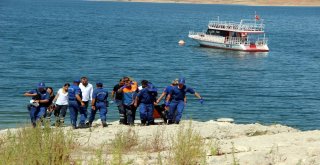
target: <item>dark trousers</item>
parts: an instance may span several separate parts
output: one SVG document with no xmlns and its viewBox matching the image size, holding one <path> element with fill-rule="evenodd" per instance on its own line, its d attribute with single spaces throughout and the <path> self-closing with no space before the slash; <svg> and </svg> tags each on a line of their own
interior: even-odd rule
<svg viewBox="0 0 320 165">
<path fill-rule="evenodd" d="M 165 110 L 165 104 L 160 104 L 162 105 L 155 105 L 154 107 L 155 109 L 164 121 L 166 124 L 167 120 L 168 112 L 169 111 Z"/>
<path fill-rule="evenodd" d="M 127 118 L 127 124 L 132 125 L 134 125 L 135 116 L 136 112 L 136 107 L 135 107 L 132 105 L 124 105 L 123 103 L 125 113 Z"/>
<path fill-rule="evenodd" d="M 65 118 L 68 106 L 69 105 L 56 105 L 54 112 L 54 114 L 56 118 L 56 123 L 64 123 L 64 118 Z"/>
<path fill-rule="evenodd" d="M 127 124 L 127 118 L 126 113 L 124 107 L 123 103 L 122 105 L 122 100 L 115 100 L 116 103 L 118 108 L 120 121 L 119 120 L 120 124 Z"/>
</svg>

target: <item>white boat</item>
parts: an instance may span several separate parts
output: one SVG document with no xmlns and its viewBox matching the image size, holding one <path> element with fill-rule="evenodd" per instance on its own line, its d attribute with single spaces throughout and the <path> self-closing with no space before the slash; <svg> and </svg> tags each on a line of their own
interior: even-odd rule
<svg viewBox="0 0 320 165">
<path fill-rule="evenodd" d="M 243 19 L 239 22 L 235 22 L 219 21 L 219 17 L 217 21 L 209 21 L 208 28 L 206 32 L 196 32 L 190 31 L 188 37 L 193 39 L 198 42 L 200 46 L 207 47 L 224 49 L 251 52 L 268 52 L 269 50 L 267 43 L 268 41 L 265 36 L 263 20 L 256 15 L 254 19 Z"/>
</svg>

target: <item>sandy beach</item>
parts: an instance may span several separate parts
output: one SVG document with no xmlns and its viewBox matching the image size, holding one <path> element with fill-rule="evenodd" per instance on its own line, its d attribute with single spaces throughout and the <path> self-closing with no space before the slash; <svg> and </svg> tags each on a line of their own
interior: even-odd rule
<svg viewBox="0 0 320 165">
<path fill-rule="evenodd" d="M 132 127 L 121 125 L 116 121 L 109 124 L 108 128 L 104 128 L 97 122 L 89 129 L 80 129 L 72 130 L 71 127 L 63 127 L 65 132 L 71 131 L 74 135 L 77 145 L 77 150 L 72 152 L 71 159 L 74 160 L 88 161 L 95 157 L 96 150 L 100 148 L 102 159 L 107 162 L 115 156 L 109 151 L 113 149 L 108 144 L 115 139 L 116 135 L 120 132 L 125 133 L 131 132 L 135 135 L 137 142 L 131 149 L 124 153 L 123 158 L 124 162 L 130 162 L 129 164 L 139 165 L 150 164 L 168 164 L 167 159 L 169 161 L 173 143 L 172 139 L 178 135 L 181 129 L 192 128 L 193 132 L 199 134 L 204 143 L 206 164 L 212 164 L 227 165 L 234 164 L 257 165 L 282 164 L 293 165 L 297 164 L 302 165 L 313 165 L 320 164 L 320 130 L 306 131 L 300 131 L 296 129 L 278 124 L 267 126 L 259 124 L 236 124 L 225 122 L 209 121 L 205 122 L 189 121 L 184 121 L 179 125 L 162 125 L 142 126 L 136 125 Z M 155 140 L 159 142 L 157 150 L 153 150 L 150 146 L 150 142 L 155 144 Z M 1 130 L 0 135 L 4 136 L 8 130 Z M 11 129 L 12 133 L 18 129 Z"/>
<path fill-rule="evenodd" d="M 143 2 L 162 3 L 184 3 L 203 4 L 218 4 L 235 5 L 239 5 L 258 6 L 310 6 L 308 7 L 316 6 L 320 6 L 320 1 L 316 0 L 256 0 L 252 1 L 244 0 L 89 0 L 92 1 L 110 1 L 129 2 Z"/>
</svg>

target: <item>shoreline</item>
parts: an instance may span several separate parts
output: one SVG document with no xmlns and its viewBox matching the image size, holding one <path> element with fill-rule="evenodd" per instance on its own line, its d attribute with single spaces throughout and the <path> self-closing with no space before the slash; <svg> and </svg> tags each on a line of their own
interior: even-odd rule
<svg viewBox="0 0 320 165">
<path fill-rule="evenodd" d="M 272 0 L 258 0 L 254 1 L 242 0 L 231 0 L 227 1 L 219 0 L 87 0 L 85 1 L 102 2 L 127 2 L 148 3 L 165 3 L 186 4 L 196 4 L 225 5 L 229 5 L 250 6 L 254 6 L 261 7 L 259 6 L 273 7 L 320 7 L 320 1 L 310 0 L 305 1 L 295 0 L 292 1 L 288 0 L 278 0 L 280 1 Z"/>
<path fill-rule="evenodd" d="M 186 130 L 190 128 L 194 133 L 199 135 L 204 143 L 205 152 L 204 155 L 207 164 L 232 164 L 233 160 L 241 164 L 246 164 L 250 165 L 259 164 L 302 164 L 319 163 L 320 157 L 320 130 L 302 131 L 291 127 L 285 126 L 279 124 L 266 126 L 257 123 L 251 124 L 237 124 L 226 122 L 219 122 L 211 120 L 206 122 L 201 122 L 190 120 L 184 120 L 178 125 L 162 125 L 140 126 L 137 124 L 134 126 L 119 125 L 118 121 L 110 122 L 106 128 L 102 127 L 99 120 L 93 122 L 93 127 L 84 129 L 77 129 L 73 130 L 70 126 L 61 128 L 66 133 L 71 132 L 75 137 L 76 147 L 71 154 L 71 160 L 80 160 L 87 165 L 99 150 L 102 154 L 100 158 L 106 161 L 114 159 L 115 155 L 110 152 L 110 144 L 116 139 L 118 134 L 120 133 L 127 138 L 134 134 L 136 142 L 131 149 L 123 153 L 122 158 L 124 161 L 129 161 L 136 165 L 149 164 L 159 164 L 159 156 L 163 164 L 168 164 L 172 150 L 172 139 L 181 133 L 181 129 Z M 153 152 L 151 142 L 158 142 L 163 148 Z M 0 137 L 5 136 L 8 130 L 0 130 Z M 18 132 L 20 128 L 9 129 L 12 133 Z M 213 153 L 213 149 L 217 150 Z"/>
</svg>

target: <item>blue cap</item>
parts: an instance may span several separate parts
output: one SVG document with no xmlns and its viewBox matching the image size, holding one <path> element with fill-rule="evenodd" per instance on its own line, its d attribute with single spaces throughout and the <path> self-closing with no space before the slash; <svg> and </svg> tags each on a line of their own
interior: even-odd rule
<svg viewBox="0 0 320 165">
<path fill-rule="evenodd" d="M 38 83 L 37 87 L 40 88 L 45 88 L 45 83 L 41 82 L 39 83 Z"/>
<path fill-rule="evenodd" d="M 102 85 L 104 84 L 100 81 L 99 81 L 95 83 L 97 84 L 95 85 Z"/>
<path fill-rule="evenodd" d="M 181 84 L 185 84 L 185 78 L 181 77 L 183 78 L 179 78 L 178 83 Z"/>
<path fill-rule="evenodd" d="M 78 79 L 76 79 L 72 82 L 76 83 L 80 83 L 80 80 Z"/>
</svg>

